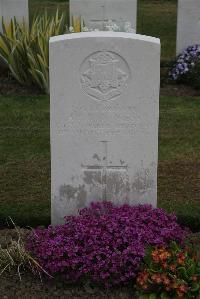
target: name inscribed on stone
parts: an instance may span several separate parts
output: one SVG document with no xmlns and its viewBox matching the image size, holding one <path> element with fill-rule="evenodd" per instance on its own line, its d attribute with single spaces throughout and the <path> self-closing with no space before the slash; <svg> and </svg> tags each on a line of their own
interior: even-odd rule
<svg viewBox="0 0 200 299">
<path fill-rule="evenodd" d="M 70 131 L 76 134 L 96 134 L 115 135 L 119 134 L 130 135 L 134 135 L 136 127 L 139 121 L 139 117 L 137 115 L 135 111 L 135 107 L 133 106 L 124 107 L 124 106 L 114 103 L 111 105 L 105 104 L 97 110 L 90 110 L 84 106 L 78 107 L 74 107 L 70 116 L 67 118 L 59 129 L 60 134 L 61 133 Z"/>
</svg>

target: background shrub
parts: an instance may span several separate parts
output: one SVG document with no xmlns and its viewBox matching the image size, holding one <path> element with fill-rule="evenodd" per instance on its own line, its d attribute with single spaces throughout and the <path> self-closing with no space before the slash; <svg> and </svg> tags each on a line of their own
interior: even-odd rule
<svg viewBox="0 0 200 299">
<path fill-rule="evenodd" d="M 163 245 L 173 240 L 181 243 L 187 233 L 177 224 L 175 215 L 168 215 L 161 209 L 154 209 L 148 205 L 144 205 L 133 207 L 126 205 L 119 207 L 113 206 L 110 202 L 94 203 L 88 208 L 81 210 L 78 216 L 74 216 L 66 217 L 66 223 L 55 227 L 49 226 L 49 229 L 37 229 L 28 237 L 27 248 L 33 255 L 40 264 L 51 275 L 64 274 L 65 278 L 74 281 L 87 276 L 93 281 L 109 286 L 127 282 L 135 276 L 139 269 L 145 253 L 146 246 L 151 245 Z"/>
<path fill-rule="evenodd" d="M 192 45 L 194 46 L 190 46 L 185 50 L 178 56 L 176 61 L 173 66 L 171 71 L 170 74 L 171 79 L 180 83 L 184 83 L 192 86 L 196 88 L 200 88 L 200 45 Z"/>
<path fill-rule="evenodd" d="M 22 85 L 28 86 L 33 85 L 38 86 L 44 93 L 49 93 L 49 41 L 50 37 L 66 33 L 66 23 L 64 14 L 59 14 L 58 10 L 54 16 L 48 16 L 46 13 L 41 16 L 36 17 L 33 21 L 30 29 L 24 24 L 17 23 L 16 19 L 11 20 L 10 24 L 7 26 L 2 22 L 3 31 L 0 35 L 0 57 L 4 62 L 11 72 L 12 76 Z"/>
</svg>

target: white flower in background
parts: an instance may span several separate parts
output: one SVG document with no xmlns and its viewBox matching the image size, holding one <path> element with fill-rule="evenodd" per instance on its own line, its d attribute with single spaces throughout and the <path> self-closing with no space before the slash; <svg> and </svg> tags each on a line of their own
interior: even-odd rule
<svg viewBox="0 0 200 299">
<path fill-rule="evenodd" d="M 131 27 L 131 23 L 129 22 L 121 23 L 121 25 L 119 25 L 115 23 L 111 20 L 110 20 L 106 23 L 105 28 L 105 30 L 108 31 L 120 32 L 135 33 L 135 29 Z"/>
<path fill-rule="evenodd" d="M 113 21 L 112 20 L 108 20 L 107 24 L 108 26 L 112 26 L 113 25 Z"/>
<path fill-rule="evenodd" d="M 70 25 L 69 30 L 70 33 L 74 33 L 74 29 L 72 25 L 71 27 Z"/>
<path fill-rule="evenodd" d="M 111 20 L 110 20 L 104 25 L 106 26 L 104 26 L 106 31 L 117 31 L 118 27 L 117 24 L 116 24 Z"/>
<path fill-rule="evenodd" d="M 104 29 L 103 31 L 120 32 L 132 33 L 136 33 L 135 29 L 133 28 L 132 27 L 130 22 L 121 22 L 118 24 L 115 23 L 111 20 L 107 21 L 109 22 L 104 23 Z M 82 26 L 81 31 L 82 32 L 93 32 L 91 31 L 97 32 L 101 30 L 97 28 L 91 29 L 93 28 L 89 28 L 86 26 Z M 74 33 L 74 27 L 72 26 L 70 26 L 68 30 L 69 30 L 70 33 Z"/>
<path fill-rule="evenodd" d="M 109 25 L 105 25 L 106 32 L 107 31 L 113 31 L 113 27 Z"/>
<path fill-rule="evenodd" d="M 131 23 L 129 22 L 125 22 L 124 24 L 124 28 L 128 28 L 126 29 L 131 28 Z"/>
<path fill-rule="evenodd" d="M 124 27 L 124 31 L 128 33 L 135 33 L 136 32 L 134 28 L 132 28 L 132 26 L 130 22 L 125 22 Z"/>
<path fill-rule="evenodd" d="M 128 28 L 130 29 L 125 30 L 125 32 L 130 33 L 136 33 L 136 30 L 132 28 Z"/>
<path fill-rule="evenodd" d="M 115 23 L 113 25 L 113 31 L 120 31 L 120 26 Z"/>
<path fill-rule="evenodd" d="M 88 32 L 89 30 L 89 28 L 85 26 L 82 28 L 83 33 L 84 32 Z"/>
<path fill-rule="evenodd" d="M 131 29 L 131 25 L 127 22 L 126 24 L 125 22 L 124 29 L 125 31 L 129 31 Z"/>
</svg>

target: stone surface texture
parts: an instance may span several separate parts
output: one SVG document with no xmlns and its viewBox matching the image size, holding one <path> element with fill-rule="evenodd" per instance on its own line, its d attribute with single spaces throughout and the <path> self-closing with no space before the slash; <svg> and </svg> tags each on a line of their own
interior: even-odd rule
<svg viewBox="0 0 200 299">
<path fill-rule="evenodd" d="M 6 23 L 9 23 L 12 18 L 16 17 L 16 20 L 19 22 L 23 22 L 24 20 L 27 24 L 29 21 L 29 15 L 28 0 L 0 0 L 0 18 L 2 21 L 2 16 Z M 2 26 L 1 23 L 3 22 L 0 22 L 0 31 Z"/>
<path fill-rule="evenodd" d="M 70 0 L 70 15 L 76 17 L 82 16 L 80 17 L 84 20 L 85 24 L 88 28 L 104 30 L 105 23 L 111 20 L 115 23 L 120 25 L 120 23 L 125 22 L 130 22 L 133 28 L 136 30 L 137 15 L 137 0 Z"/>
<path fill-rule="evenodd" d="M 181 53 L 181 51 L 188 47 L 188 46 L 196 44 L 200 44 L 200 1 L 198 0 L 179 0 L 178 3 L 178 13 L 177 34 L 177 50 L 176 48 L 177 55 Z"/>
<path fill-rule="evenodd" d="M 75 214 L 83 207 L 88 206 L 90 202 L 106 200 L 119 204 L 127 203 L 132 205 L 147 203 L 157 206 L 157 174 L 158 140 L 159 98 L 160 68 L 160 41 L 155 38 L 127 33 L 99 32 L 69 34 L 51 38 L 50 43 L 51 128 L 52 214 L 52 224 L 62 223 L 65 215 Z"/>
</svg>

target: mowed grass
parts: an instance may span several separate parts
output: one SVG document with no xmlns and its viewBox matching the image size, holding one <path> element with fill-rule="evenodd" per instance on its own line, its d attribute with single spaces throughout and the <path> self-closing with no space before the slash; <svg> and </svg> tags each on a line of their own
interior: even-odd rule
<svg viewBox="0 0 200 299">
<path fill-rule="evenodd" d="M 0 225 L 5 225 L 7 216 L 11 216 L 16 223 L 22 225 L 46 225 L 50 223 L 50 147 L 49 124 L 49 98 L 45 96 L 13 96 L 5 97 L 0 95 Z M 169 211 L 175 211 L 181 222 L 196 229 L 200 229 L 200 136 L 199 132 L 200 124 L 200 98 L 194 97 L 172 97 L 162 96 L 160 104 L 159 164 L 158 181 L 158 205 Z M 138 0 L 138 20 L 137 29 L 138 33 L 161 38 L 162 50 L 162 55 L 161 59 L 163 64 L 168 63 L 174 58 L 175 54 L 177 0 Z M 49 14 L 54 14 L 57 8 L 68 14 L 69 4 L 64 0 L 29 0 L 31 20 L 35 14 L 42 13 L 47 10 Z"/>
<path fill-rule="evenodd" d="M 45 225 L 50 223 L 50 152 L 49 107 L 49 98 L 45 96 L 23 97 L 8 97 L 0 96 L 0 212 L 1 225 L 5 225 L 7 216 L 11 216 L 17 224 L 29 226 Z M 200 124 L 200 98 L 182 97 L 167 97 L 162 96 L 160 102 L 160 126 L 159 149 L 159 171 L 158 184 L 159 206 L 164 208 L 169 211 L 175 211 L 180 220 L 196 229 L 200 228 L 200 207 L 199 203 L 200 185 L 200 136 L 199 132 Z"/>
<path fill-rule="evenodd" d="M 163 65 L 174 59 L 175 55 L 176 39 L 177 5 L 177 0 L 138 0 L 138 9 L 137 28 L 137 32 L 141 34 L 157 37 L 161 39 L 162 50 L 161 61 Z M 69 3 L 65 0 L 29 0 L 30 4 L 30 12 L 31 18 L 36 14 L 40 13 L 44 13 L 46 9 L 50 15 L 58 9 L 63 12 L 69 15 Z"/>
<path fill-rule="evenodd" d="M 0 220 L 5 225 L 5 216 L 12 216 L 16 223 L 23 224 L 29 224 L 40 223 L 47 223 L 49 218 L 50 196 L 50 153 L 49 124 L 49 101 L 47 97 L 23 97 L 0 97 L 0 163 Z"/>
<path fill-rule="evenodd" d="M 187 225 L 196 230 L 200 230 L 200 133 L 200 98 L 194 97 L 161 97 L 160 102 L 160 119 L 159 150 L 158 189 L 158 205 L 170 212 L 175 212 L 179 218 L 179 220 L 182 224 Z"/>
</svg>

